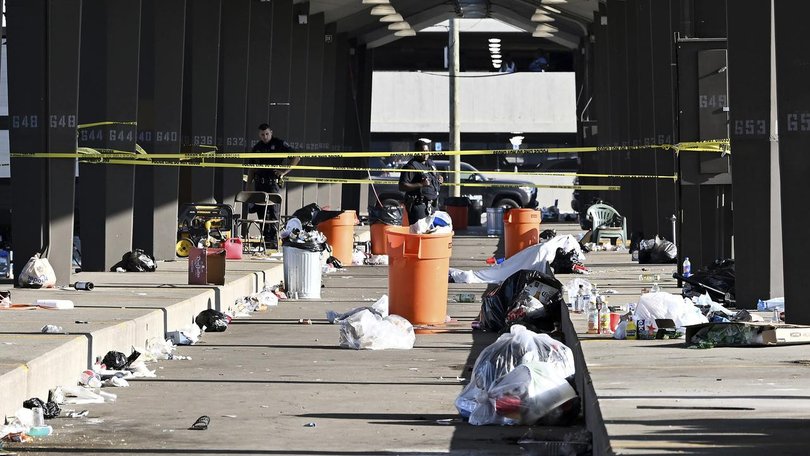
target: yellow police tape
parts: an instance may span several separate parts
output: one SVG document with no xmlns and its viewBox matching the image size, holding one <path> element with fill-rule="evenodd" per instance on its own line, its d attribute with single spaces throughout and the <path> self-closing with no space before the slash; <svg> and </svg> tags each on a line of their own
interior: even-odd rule
<svg viewBox="0 0 810 456">
<path fill-rule="evenodd" d="M 133 121 L 100 121 L 102 122 L 97 122 L 77 125 L 77 129 L 83 129 L 101 126 L 114 125 L 128 125 L 137 126 L 137 122 Z"/>
</svg>

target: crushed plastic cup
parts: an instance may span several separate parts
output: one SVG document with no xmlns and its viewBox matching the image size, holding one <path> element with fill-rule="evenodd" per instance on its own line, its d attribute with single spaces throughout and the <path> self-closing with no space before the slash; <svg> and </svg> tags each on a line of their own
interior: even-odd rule
<svg viewBox="0 0 810 456">
<path fill-rule="evenodd" d="M 34 407 L 32 408 L 33 416 L 33 425 L 34 427 L 43 426 L 45 425 L 44 418 L 44 413 L 42 408 L 40 407 Z"/>
<path fill-rule="evenodd" d="M 100 387 L 102 384 L 99 375 L 94 371 L 89 369 L 82 372 L 80 376 L 80 383 L 83 385 L 93 387 Z"/>
</svg>

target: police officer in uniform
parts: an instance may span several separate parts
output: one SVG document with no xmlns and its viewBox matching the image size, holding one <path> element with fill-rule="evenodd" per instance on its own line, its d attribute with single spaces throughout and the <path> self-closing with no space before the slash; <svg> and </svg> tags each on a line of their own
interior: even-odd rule
<svg viewBox="0 0 810 456">
<path fill-rule="evenodd" d="M 430 149 L 427 140 L 421 139 L 416 141 L 415 147 L 418 153 L 402 167 L 399 180 L 399 189 L 405 193 L 405 204 L 409 221 L 412 227 L 420 220 L 430 216 L 436 208 L 439 191 L 439 187 L 443 181 L 442 177 L 436 173 L 436 168 L 434 164 L 429 158 Z"/>
<path fill-rule="evenodd" d="M 255 190 L 271 193 L 280 193 L 283 185 L 283 177 L 291 171 L 290 169 L 271 168 L 248 168 L 248 189 L 252 183 Z M 281 138 L 273 137 L 273 131 L 267 123 L 263 123 L 258 127 L 259 141 L 252 147 L 252 152 L 263 153 L 294 152 L 289 144 Z M 295 166 L 300 162 L 300 157 L 292 157 L 292 159 L 282 158 L 257 158 L 247 160 L 250 164 Z M 274 205 L 266 207 L 266 213 L 262 214 L 262 206 L 253 206 L 249 211 L 257 213 L 259 217 L 272 220 L 277 220 L 279 215 L 279 208 Z M 271 249 L 278 249 L 276 224 L 267 224 L 265 228 L 264 236 L 267 244 Z"/>
</svg>

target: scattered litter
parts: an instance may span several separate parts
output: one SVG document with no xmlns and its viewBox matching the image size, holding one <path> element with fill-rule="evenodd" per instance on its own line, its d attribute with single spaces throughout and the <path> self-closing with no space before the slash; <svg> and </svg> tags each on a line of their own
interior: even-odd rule
<svg viewBox="0 0 810 456">
<path fill-rule="evenodd" d="M 301 324 L 305 324 L 310 325 L 312 324 L 312 320 L 310 319 L 299 319 L 298 323 Z"/>
<path fill-rule="evenodd" d="M 316 427 L 316 423 L 312 422 L 309 422 L 305 424 L 304 427 Z"/>
<path fill-rule="evenodd" d="M 210 417 L 203 415 L 198 418 L 188 430 L 207 430 L 210 423 Z"/>
<path fill-rule="evenodd" d="M 70 410 L 66 411 L 66 416 L 70 418 L 78 418 L 87 417 L 89 412 L 88 410 L 83 410 L 79 412 L 77 412 L 73 410 Z"/>
<path fill-rule="evenodd" d="M 222 417 L 229 418 L 237 418 L 237 415 L 227 414 L 226 415 L 222 415 Z"/>
<path fill-rule="evenodd" d="M 89 321 L 80 320 L 76 320 L 75 323 L 78 324 L 89 324 Z"/>
<path fill-rule="evenodd" d="M 194 345 L 200 338 L 202 329 L 195 323 L 183 329 L 169 332 L 166 335 L 171 342 L 176 345 Z"/>
<path fill-rule="evenodd" d="M 64 403 L 81 405 L 86 404 L 95 404 L 104 403 L 104 398 L 98 394 L 95 393 L 90 389 L 79 386 L 66 386 L 61 388 L 65 396 Z"/>
<path fill-rule="evenodd" d="M 102 383 L 103 386 L 112 387 L 128 387 L 129 385 L 128 381 L 121 377 L 111 377 Z"/>
<path fill-rule="evenodd" d="M 49 325 L 44 325 L 41 329 L 42 334 L 43 333 L 62 333 L 64 332 L 62 327 L 48 324 Z"/>
<path fill-rule="evenodd" d="M 196 316 L 195 322 L 200 329 L 206 332 L 224 332 L 231 321 L 231 317 L 221 312 L 214 309 L 206 309 Z"/>
<path fill-rule="evenodd" d="M 110 351 L 103 357 L 102 363 L 107 369 L 120 370 L 126 368 L 140 356 L 140 352 L 133 350 L 131 354 L 128 356 L 121 352 L 115 351 Z"/>
<path fill-rule="evenodd" d="M 40 307 L 45 308 L 61 310 L 74 309 L 74 303 L 70 300 L 48 299 L 41 299 L 36 301 L 36 305 Z"/>
</svg>

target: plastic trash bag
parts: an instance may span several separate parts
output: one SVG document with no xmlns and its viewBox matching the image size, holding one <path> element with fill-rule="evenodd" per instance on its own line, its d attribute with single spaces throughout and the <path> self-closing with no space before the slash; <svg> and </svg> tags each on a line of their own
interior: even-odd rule
<svg viewBox="0 0 810 456">
<path fill-rule="evenodd" d="M 47 258 L 41 257 L 41 253 L 37 253 L 28 260 L 20 274 L 18 282 L 21 287 L 30 288 L 49 288 L 54 287 L 56 280 L 56 276 L 54 271 Z"/>
<path fill-rule="evenodd" d="M 477 406 L 468 418 L 471 425 L 505 424 L 532 425 L 565 403 L 577 397 L 576 393 L 565 377 L 560 376 L 555 367 L 549 363 L 533 361 L 517 366 L 512 371 L 497 379 L 484 394 L 476 397 Z"/>
<path fill-rule="evenodd" d="M 563 301 L 561 291 L 563 285 L 551 275 L 535 270 L 522 270 L 513 274 L 500 285 L 490 285 L 482 296 L 482 303 L 479 318 L 481 329 L 493 331 L 500 331 L 510 324 L 521 321 L 549 330 L 553 329 L 553 321 L 559 321 L 560 305 Z M 524 290 L 532 296 L 539 300 L 543 306 L 557 306 L 556 310 L 550 307 L 543 317 L 547 320 L 545 324 L 537 318 L 524 320 L 520 319 L 508 318 L 509 312 L 522 305 L 515 302 Z"/>
<path fill-rule="evenodd" d="M 179 330 L 169 332 L 166 334 L 167 340 L 176 345 L 193 345 L 200 339 L 202 329 L 196 322 L 187 327 Z"/>
<path fill-rule="evenodd" d="M 344 348 L 378 350 L 391 349 L 412 349 L 415 342 L 415 335 L 412 324 L 403 317 L 396 315 L 389 315 L 384 318 L 368 309 L 364 309 L 340 321 L 339 340 L 339 346 Z"/>
<path fill-rule="evenodd" d="M 644 320 L 646 325 L 654 325 L 656 319 L 672 319 L 675 324 L 676 328 L 682 328 L 686 326 L 704 323 L 709 321 L 690 300 L 664 292 L 656 292 L 642 294 L 636 307 L 634 315 L 635 321 Z"/>
<path fill-rule="evenodd" d="M 470 381 L 456 399 L 455 404 L 460 414 L 464 417 L 469 417 L 474 411 L 478 405 L 476 398 L 487 392 L 496 380 L 512 371 L 516 366 L 536 361 L 548 363 L 551 369 L 560 377 L 567 378 L 574 375 L 575 369 L 573 353 L 567 346 L 545 334 L 538 334 L 521 325 L 513 325 L 508 333 L 502 334 L 495 342 L 481 352 L 474 365 Z"/>
<path fill-rule="evenodd" d="M 125 369 L 140 356 L 140 352 L 134 350 L 128 357 L 124 353 L 116 351 L 108 351 L 101 362 L 106 366 L 107 369 L 118 370 Z"/>
<path fill-rule="evenodd" d="M 51 401 L 45 402 L 35 396 L 23 402 L 23 407 L 28 409 L 32 409 L 36 407 L 40 407 L 43 411 L 43 415 L 45 419 L 51 419 L 59 416 L 61 412 L 61 408 L 59 406 L 55 401 Z"/>
<path fill-rule="evenodd" d="M 304 229 L 313 229 L 315 224 L 313 222 L 314 218 L 321 210 L 320 206 L 315 203 L 311 203 L 295 211 L 291 216 L 299 220 Z"/>
<path fill-rule="evenodd" d="M 288 235 L 282 239 L 282 247 L 292 247 L 312 252 L 323 252 L 326 248 L 327 240 L 325 235 L 319 231 L 312 229 L 308 231 L 303 230 L 293 229 Z"/>
<path fill-rule="evenodd" d="M 401 226 L 403 215 L 402 207 L 398 205 L 386 205 L 383 207 L 375 206 L 369 206 L 369 212 L 368 221 L 369 225 L 376 223 L 382 223 L 386 225 L 397 226 Z"/>
<path fill-rule="evenodd" d="M 655 239 L 647 240 L 643 240 L 639 242 L 639 264 L 668 264 L 677 262 L 677 248 L 674 243 L 656 235 Z"/>
<path fill-rule="evenodd" d="M 688 297 L 700 296 L 700 294 L 709 293 L 713 300 L 727 302 L 735 299 L 735 284 L 736 280 L 735 267 L 735 263 L 733 259 L 727 259 L 723 260 L 717 260 L 704 269 L 702 268 L 689 277 L 694 282 L 698 282 L 721 292 L 723 295 L 712 290 L 686 282 L 683 287 L 683 296 Z M 726 301 L 726 294 L 728 294 L 730 299 Z"/>
<path fill-rule="evenodd" d="M 329 322 L 334 324 L 339 323 L 349 317 L 363 310 L 369 310 L 383 318 L 387 317 L 389 314 L 389 301 L 387 295 L 384 295 L 376 301 L 372 306 L 357 307 L 341 314 L 329 309 L 326 313 L 326 317 Z"/>
<path fill-rule="evenodd" d="M 200 329 L 204 329 L 205 332 L 222 332 L 226 330 L 228 325 L 231 321 L 231 317 L 219 311 L 212 309 L 208 309 L 203 311 L 195 317 L 195 322 Z"/>
<path fill-rule="evenodd" d="M 110 271 L 114 272 L 119 268 L 121 268 L 128 272 L 154 272 L 156 269 L 156 265 L 155 258 L 150 254 L 141 249 L 136 249 L 126 253 L 122 256 L 122 260 L 117 263 L 110 268 Z"/>
</svg>

